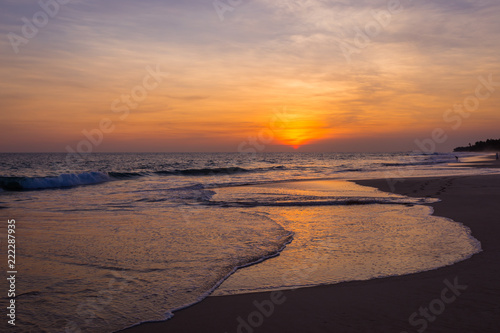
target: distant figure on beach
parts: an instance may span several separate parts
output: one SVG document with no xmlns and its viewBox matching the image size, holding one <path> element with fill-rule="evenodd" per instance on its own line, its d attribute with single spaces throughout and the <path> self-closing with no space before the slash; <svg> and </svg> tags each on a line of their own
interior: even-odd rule
<svg viewBox="0 0 500 333">
<path fill-rule="evenodd" d="M 496 153 L 496 160 L 499 160 L 499 153 Z"/>
<path fill-rule="evenodd" d="M 459 162 L 459 157 L 457 156 L 455 156 L 457 162 Z"/>
</svg>

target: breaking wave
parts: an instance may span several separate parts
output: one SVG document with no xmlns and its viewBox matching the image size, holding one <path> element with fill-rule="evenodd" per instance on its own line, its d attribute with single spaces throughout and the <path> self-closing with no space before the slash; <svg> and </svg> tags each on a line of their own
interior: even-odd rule
<svg viewBox="0 0 500 333">
<path fill-rule="evenodd" d="M 5 190 L 10 191 L 37 190 L 44 189 L 51 189 L 96 184 L 106 182 L 112 180 L 108 174 L 100 172 L 84 172 L 86 173 L 74 174 L 62 174 L 58 176 L 40 177 L 0 177 L 0 187 Z"/>
<path fill-rule="evenodd" d="M 287 169 L 283 166 L 275 166 L 268 168 L 258 168 L 248 169 L 237 167 L 215 168 L 188 169 L 168 170 L 163 170 L 151 172 L 100 172 L 96 171 L 80 173 L 73 173 L 63 174 L 56 176 L 34 177 L 0 177 L 0 190 L 11 191 L 23 191 L 49 189 L 64 188 L 77 186 L 97 184 L 115 180 L 128 180 L 152 175 L 169 176 L 192 176 L 231 175 L 241 173 L 249 173 Z"/>
</svg>

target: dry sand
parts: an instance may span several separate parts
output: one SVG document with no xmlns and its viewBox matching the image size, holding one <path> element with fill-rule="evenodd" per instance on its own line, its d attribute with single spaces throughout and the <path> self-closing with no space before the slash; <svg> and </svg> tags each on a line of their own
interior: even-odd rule
<svg viewBox="0 0 500 333">
<path fill-rule="evenodd" d="M 173 319 L 165 322 L 142 324 L 124 332 L 236 332 L 240 333 L 261 332 L 385 332 L 437 332 L 500 332 L 500 175 L 484 176 L 471 176 L 407 179 L 396 184 L 395 192 L 410 196 L 423 197 L 427 196 L 441 198 L 441 202 L 433 204 L 435 215 L 447 217 L 463 223 L 471 228 L 473 236 L 482 243 L 482 252 L 463 262 L 431 271 L 402 276 L 350 282 L 287 291 L 275 296 L 276 305 L 272 314 L 267 317 L 256 312 L 255 301 L 268 304 L 272 297 L 272 293 L 259 293 L 230 296 L 210 297 L 198 304 L 176 313 Z M 364 180 L 357 183 L 389 191 L 387 180 Z M 436 316 L 429 310 L 426 320 L 423 314 L 418 314 L 420 307 L 427 308 L 431 305 Z M 452 294 L 445 280 L 452 284 L 456 283 L 461 286 Z M 239 324 L 238 318 L 248 323 L 249 316 L 255 327 Z M 412 324 L 408 320 L 413 313 L 417 313 Z"/>
</svg>

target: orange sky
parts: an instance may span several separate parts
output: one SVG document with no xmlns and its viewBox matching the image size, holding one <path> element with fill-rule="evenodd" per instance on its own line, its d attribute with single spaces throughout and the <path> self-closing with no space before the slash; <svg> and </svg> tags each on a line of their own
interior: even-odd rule
<svg viewBox="0 0 500 333">
<path fill-rule="evenodd" d="M 35 4 L 2 4 L 0 82 L 1 94 L 0 151 L 64 151 L 87 139 L 83 131 L 96 134 L 102 119 L 110 119 L 114 130 L 95 136 L 91 151 L 237 151 L 246 142 L 257 140 L 253 147 L 263 151 L 360 151 L 415 150 L 415 139 L 430 138 L 434 129 L 441 128 L 449 138 L 437 147 L 441 152 L 481 139 L 500 136 L 500 84 L 491 91 L 483 85 L 480 92 L 489 94 L 467 118 L 454 111 L 444 119 L 446 111 L 476 93 L 480 76 L 500 82 L 499 54 L 500 4 L 490 0 L 479 4 L 468 1 L 404 4 L 381 25 L 372 12 L 387 13 L 387 1 L 337 1 L 330 4 L 317 0 L 302 2 L 253 0 L 223 13 L 223 21 L 209 1 L 194 1 L 188 4 L 171 1 L 110 1 L 103 5 L 78 1 L 65 5 L 25 44 L 19 44 L 17 55 L 7 34 L 22 36 L 23 17 L 31 17 L 42 8 Z M 356 44 L 356 33 L 378 25 L 378 31 L 364 44 Z M 125 101 L 128 94 L 145 92 L 147 96 L 129 96 L 129 106 Z M 346 57 L 346 47 L 353 52 Z M 155 79 L 150 72 L 160 72 Z"/>
</svg>

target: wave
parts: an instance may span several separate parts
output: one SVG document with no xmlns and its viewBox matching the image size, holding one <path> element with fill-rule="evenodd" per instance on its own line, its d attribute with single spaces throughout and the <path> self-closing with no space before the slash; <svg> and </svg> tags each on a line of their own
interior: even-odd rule
<svg viewBox="0 0 500 333">
<path fill-rule="evenodd" d="M 224 175 L 231 175 L 240 173 L 244 173 L 263 172 L 275 170 L 282 170 L 287 168 L 284 166 L 273 166 L 275 167 L 263 168 L 259 168 L 247 169 L 239 167 L 208 168 L 180 169 L 174 170 L 156 171 L 155 174 L 162 175 L 173 175 L 196 176 Z"/>
<path fill-rule="evenodd" d="M 379 164 L 387 167 L 393 167 L 416 166 L 421 166 L 441 164 L 453 162 L 455 161 L 455 154 L 433 153 L 435 154 L 429 154 L 417 155 L 420 156 L 426 156 L 426 158 L 422 160 L 418 160 L 414 159 L 409 161 L 389 162 Z"/>
<path fill-rule="evenodd" d="M 428 204 L 437 202 L 437 199 L 429 198 L 393 198 L 355 197 L 343 198 L 339 197 L 337 198 L 323 200 L 319 199 L 314 199 L 302 198 L 302 200 L 275 200 L 259 201 L 255 200 L 249 201 L 242 200 L 236 201 L 210 201 L 205 204 L 208 205 L 214 205 L 222 207 L 290 207 L 295 206 L 299 207 L 316 206 L 336 206 L 340 205 L 344 206 L 359 205 L 372 205 L 376 204 L 393 205 L 404 205 L 408 206 Z"/>
<path fill-rule="evenodd" d="M 337 171 L 336 172 L 336 173 L 351 172 L 361 172 L 365 170 L 361 169 L 357 168 L 359 169 L 344 169 Z"/>
<path fill-rule="evenodd" d="M 268 168 L 258 168 L 248 169 L 237 167 L 215 168 L 188 169 L 168 170 L 149 172 L 99 172 L 95 171 L 76 174 L 74 173 L 63 174 L 56 176 L 34 177 L 0 177 L 0 191 L 24 191 L 63 188 L 76 186 L 97 184 L 115 180 L 126 180 L 153 175 L 162 175 L 166 176 L 171 175 L 193 176 L 230 175 L 241 173 L 264 172 L 268 171 L 285 169 L 285 166 L 276 166 Z"/>
<path fill-rule="evenodd" d="M 148 174 L 136 172 L 108 172 L 108 175 L 116 179 L 128 179 L 140 177 L 145 176 Z"/>
<path fill-rule="evenodd" d="M 426 161 L 418 162 L 414 162 L 390 163 L 383 163 L 381 164 L 382 166 L 393 167 L 414 166 L 417 166 L 432 165 L 444 163 L 448 163 L 452 160 L 447 159 L 449 160 L 442 160 Z"/>
<path fill-rule="evenodd" d="M 38 177 L 0 177 L 0 188 L 7 191 L 20 191 L 33 190 L 50 189 L 72 187 L 76 186 L 96 184 L 106 182 L 112 180 L 108 174 L 100 172 L 86 172 L 79 174 L 62 174 L 58 176 Z"/>
<path fill-rule="evenodd" d="M 285 249 L 294 239 L 295 232 L 289 231 L 284 235 L 280 237 L 282 243 L 279 249 L 275 251 L 271 251 L 259 257 L 249 258 L 246 262 L 242 262 L 233 267 L 231 271 L 227 273 L 208 290 L 197 298 L 195 301 L 173 309 L 168 311 L 165 315 L 165 320 L 168 320 L 172 318 L 176 312 L 183 310 L 194 305 L 195 304 L 200 302 L 209 296 L 224 282 L 232 275 L 237 271 L 247 267 L 253 266 L 261 263 L 265 261 L 276 257 L 280 255 Z M 148 323 L 148 321 L 142 321 L 131 327 L 137 326 L 144 323 Z"/>
<path fill-rule="evenodd" d="M 191 169 L 186 169 L 167 171 L 156 171 L 155 174 L 162 175 L 177 175 L 200 176 L 211 175 L 232 174 L 250 172 L 250 170 L 238 167 L 229 167 L 227 168 L 213 168 Z"/>
<path fill-rule="evenodd" d="M 264 172 L 276 170 L 283 170 L 287 168 L 284 166 L 272 166 L 274 167 L 262 168 L 255 168 L 249 169 L 238 167 L 203 168 L 178 169 L 170 170 L 162 170 L 151 172 L 109 172 L 108 175 L 116 179 L 128 179 L 146 176 L 150 175 L 173 176 L 193 176 L 230 175 L 242 173 L 251 173 Z"/>
</svg>

